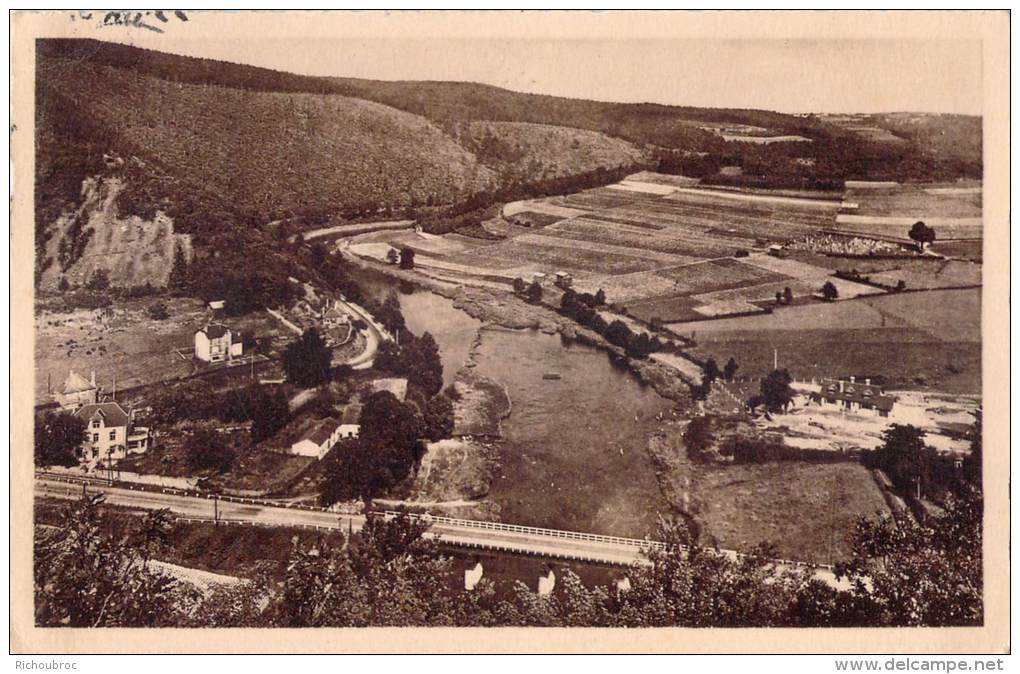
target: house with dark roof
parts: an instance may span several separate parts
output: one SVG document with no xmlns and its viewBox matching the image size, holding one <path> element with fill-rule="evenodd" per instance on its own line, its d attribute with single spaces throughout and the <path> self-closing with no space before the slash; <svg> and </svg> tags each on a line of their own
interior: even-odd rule
<svg viewBox="0 0 1020 674">
<path fill-rule="evenodd" d="M 97 402 L 99 390 L 95 378 L 95 372 L 91 372 L 91 379 L 86 379 L 72 369 L 63 383 L 61 389 L 52 395 L 62 409 L 73 410 L 83 405 Z"/>
<path fill-rule="evenodd" d="M 81 448 L 81 459 L 86 462 L 111 460 L 115 461 L 126 457 L 128 453 L 142 453 L 148 450 L 150 442 L 150 433 L 148 428 L 135 425 L 131 414 L 123 409 L 118 402 L 103 402 L 83 405 L 73 413 L 86 424 L 86 439 Z"/>
<path fill-rule="evenodd" d="M 228 361 L 243 354 L 243 341 L 240 334 L 235 334 L 227 327 L 219 323 L 210 323 L 194 333 L 194 354 L 197 359 L 210 363 Z"/>
<path fill-rule="evenodd" d="M 296 455 L 313 457 L 320 460 L 340 439 L 340 422 L 333 418 L 327 418 L 319 421 L 312 425 L 291 447 L 291 453 Z"/>
<path fill-rule="evenodd" d="M 870 379 L 865 379 L 863 383 L 857 382 L 855 377 L 851 376 L 848 380 L 825 378 L 821 380 L 820 391 L 811 393 L 810 400 L 822 406 L 836 406 L 843 410 L 858 413 L 869 413 L 884 417 L 888 417 L 896 401 L 895 396 L 887 395 L 880 386 L 872 384 Z"/>
</svg>

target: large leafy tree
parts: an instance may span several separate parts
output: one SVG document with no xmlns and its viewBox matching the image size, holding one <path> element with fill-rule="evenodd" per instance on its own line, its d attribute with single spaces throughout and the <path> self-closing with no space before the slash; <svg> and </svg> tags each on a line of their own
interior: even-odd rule
<svg viewBox="0 0 1020 674">
<path fill-rule="evenodd" d="M 35 462 L 37 466 L 72 466 L 78 463 L 77 452 L 86 439 L 86 430 L 85 423 L 73 414 L 66 412 L 48 412 L 35 418 Z"/>
<path fill-rule="evenodd" d="M 163 543 L 169 525 L 166 511 L 156 511 L 143 517 L 135 530 L 118 536 L 100 525 L 98 507 L 102 496 L 81 499 L 66 510 L 61 527 L 36 531 L 34 553 L 35 616 L 37 625 L 49 627 L 153 627 L 178 625 L 182 618 L 180 610 L 198 598 L 166 576 L 155 573 L 150 565 L 152 551 Z"/>
<path fill-rule="evenodd" d="M 761 397 L 767 409 L 773 412 L 784 410 L 793 402 L 794 394 L 791 384 L 792 378 L 787 369 L 771 371 L 761 382 L 760 389 Z"/>
<path fill-rule="evenodd" d="M 852 584 L 851 590 L 841 598 L 848 609 L 843 615 L 843 622 L 879 626 L 947 626 L 980 625 L 983 619 L 982 521 L 983 500 L 977 492 L 971 492 L 958 499 L 951 497 L 944 514 L 918 523 L 910 519 L 860 520 L 854 533 L 852 559 L 841 568 Z"/>
<path fill-rule="evenodd" d="M 311 328 L 303 333 L 300 337 L 285 348 L 282 358 L 285 371 L 289 380 L 299 386 L 307 388 L 318 386 L 330 380 L 331 352 L 315 328 Z"/>
</svg>

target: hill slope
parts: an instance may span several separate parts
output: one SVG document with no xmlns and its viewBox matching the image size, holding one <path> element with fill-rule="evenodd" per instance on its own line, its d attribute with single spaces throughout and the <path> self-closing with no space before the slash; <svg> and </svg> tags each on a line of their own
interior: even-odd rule
<svg viewBox="0 0 1020 674">
<path fill-rule="evenodd" d="M 40 63 L 40 118 L 44 126 L 61 122 L 48 116 L 51 101 L 69 101 L 77 116 L 108 132 L 110 150 L 138 157 L 147 167 L 150 161 L 162 176 L 152 176 L 167 187 L 166 193 L 149 196 L 188 200 L 192 194 L 213 191 L 245 204 L 246 209 L 262 222 L 291 215 L 309 207 L 340 209 L 359 204 L 411 205 L 430 198 L 442 202 L 482 189 L 493 183 L 494 173 L 426 119 L 372 102 L 333 95 L 258 92 L 225 87 L 175 83 L 106 66 L 43 58 Z M 45 154 L 51 149 L 45 144 L 56 134 L 43 136 L 38 152 Z M 187 232 L 195 229 L 188 222 L 177 223 Z"/>
</svg>

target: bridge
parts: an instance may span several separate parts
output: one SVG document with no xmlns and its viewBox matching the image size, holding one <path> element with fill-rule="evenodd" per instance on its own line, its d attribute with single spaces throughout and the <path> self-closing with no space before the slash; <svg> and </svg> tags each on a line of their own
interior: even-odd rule
<svg viewBox="0 0 1020 674">
<path fill-rule="evenodd" d="M 84 493 L 104 493 L 107 504 L 138 509 L 169 509 L 180 521 L 217 523 L 227 525 L 285 527 L 356 532 L 365 525 L 366 517 L 360 513 L 329 510 L 306 505 L 277 503 L 266 500 L 212 495 L 124 482 L 116 483 L 105 479 L 40 473 L 36 475 L 35 492 L 37 497 L 77 499 Z M 425 514 L 408 514 L 411 520 L 429 523 L 428 535 L 441 544 L 461 548 L 530 555 L 567 560 L 625 566 L 650 564 L 647 554 L 651 550 L 664 548 L 663 542 L 483 521 L 452 518 Z M 817 578 L 835 587 L 843 587 L 829 566 L 790 560 L 774 560 L 778 569 L 809 568 Z M 733 550 L 717 550 L 718 553 L 736 560 L 744 555 Z M 394 511 L 383 511 L 382 516 L 391 519 L 401 514 Z"/>
</svg>

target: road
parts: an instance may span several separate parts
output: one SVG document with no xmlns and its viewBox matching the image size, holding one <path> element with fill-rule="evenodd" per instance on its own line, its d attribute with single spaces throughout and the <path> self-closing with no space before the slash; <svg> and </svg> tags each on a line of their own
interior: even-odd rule
<svg viewBox="0 0 1020 674">
<path fill-rule="evenodd" d="M 495 523 L 425 517 L 431 523 L 430 534 L 446 545 L 608 564 L 628 565 L 649 563 L 642 550 L 644 542 L 635 540 L 573 532 L 555 531 Z M 320 510 L 288 508 L 255 503 L 242 503 L 204 497 L 90 484 L 86 489 L 91 493 L 104 492 L 108 504 L 132 508 L 153 509 L 167 508 L 182 518 L 212 519 L 216 513 L 220 520 L 237 524 L 322 528 L 359 531 L 365 523 L 364 515 L 335 513 Z M 38 477 L 35 483 L 36 497 L 78 499 L 83 493 L 82 485 Z M 841 587 L 830 569 L 818 568 L 813 571 L 817 578 L 835 587 Z M 736 557 L 735 551 L 719 551 L 727 556 Z M 793 563 L 782 562 L 777 565 L 781 570 Z"/>
<path fill-rule="evenodd" d="M 366 346 L 362 353 L 344 362 L 355 370 L 368 369 L 373 365 L 376 352 L 381 342 L 390 339 L 377 324 L 374 318 L 365 310 L 353 303 L 337 299 L 337 303 L 346 308 L 349 313 L 362 320 L 366 325 Z"/>
</svg>

